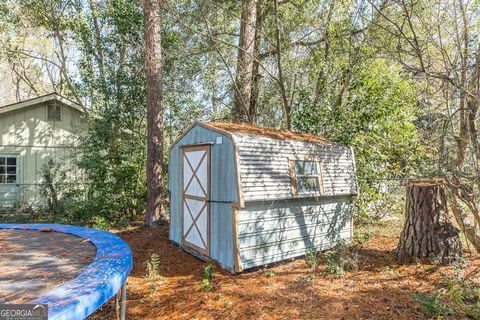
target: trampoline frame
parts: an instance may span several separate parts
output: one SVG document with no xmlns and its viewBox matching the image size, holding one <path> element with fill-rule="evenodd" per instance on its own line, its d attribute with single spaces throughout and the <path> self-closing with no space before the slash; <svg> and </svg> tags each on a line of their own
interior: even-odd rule
<svg viewBox="0 0 480 320">
<path fill-rule="evenodd" d="M 48 304 L 49 320 L 81 320 L 86 318 L 114 296 L 120 301 L 120 318 L 124 320 L 126 316 L 126 283 L 133 266 L 133 260 L 131 251 L 127 243 L 112 233 L 106 231 L 66 225 L 54 224 L 0 224 L 0 229 L 27 230 L 45 230 L 70 234 L 88 240 L 96 247 L 97 251 L 93 261 L 74 279 L 61 285 L 45 295 L 29 302 L 33 304 Z"/>
</svg>

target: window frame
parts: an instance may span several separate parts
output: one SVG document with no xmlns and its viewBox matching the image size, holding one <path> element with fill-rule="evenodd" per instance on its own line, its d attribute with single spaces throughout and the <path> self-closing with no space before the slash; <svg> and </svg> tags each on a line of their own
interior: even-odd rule
<svg viewBox="0 0 480 320">
<path fill-rule="evenodd" d="M 290 172 L 291 182 L 291 187 L 292 195 L 300 197 L 303 196 L 319 196 L 324 194 L 323 164 L 321 160 L 314 158 L 290 158 L 289 161 Z M 297 161 L 309 162 L 313 162 L 315 164 L 317 171 L 317 175 L 302 175 L 301 178 L 309 178 L 316 177 L 318 181 L 319 190 L 317 191 L 299 192 L 298 187 L 298 179 L 295 165 Z"/>
<path fill-rule="evenodd" d="M 61 122 L 63 117 L 63 109 L 61 105 L 56 103 L 47 103 L 46 106 L 46 117 L 47 121 L 52 122 Z M 58 107 L 60 112 L 59 113 L 59 119 L 50 119 L 49 116 L 49 107 L 53 107 L 57 108 Z"/>
<path fill-rule="evenodd" d="M 20 165 L 19 160 L 19 156 L 14 154 L 0 154 L 0 158 L 6 159 L 5 160 L 5 164 L 0 166 L 5 166 L 5 173 L 0 173 L 0 176 L 4 176 L 4 181 L 3 183 L 0 179 L 0 185 L 17 185 L 20 183 L 19 170 Z M 15 174 L 8 174 L 8 167 L 13 167 L 12 165 L 8 166 L 8 159 L 11 158 L 15 159 L 15 166 L 14 164 L 15 170 Z M 8 176 L 12 176 L 14 175 L 15 177 L 15 182 L 7 182 L 7 178 Z"/>
</svg>

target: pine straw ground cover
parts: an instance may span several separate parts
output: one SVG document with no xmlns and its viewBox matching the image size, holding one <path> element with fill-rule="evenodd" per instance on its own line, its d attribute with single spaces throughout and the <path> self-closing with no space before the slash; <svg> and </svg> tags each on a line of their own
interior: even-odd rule
<svg viewBox="0 0 480 320">
<path fill-rule="evenodd" d="M 314 271 L 302 258 L 234 276 L 218 268 L 211 282 L 213 288 L 208 292 L 201 291 L 200 285 L 204 276 L 203 268 L 206 264 L 179 249 L 168 241 L 168 227 L 129 230 L 117 233 L 132 247 L 135 264 L 128 282 L 127 319 L 317 319 L 423 319 L 436 318 L 441 314 L 451 319 L 466 318 L 464 313 L 451 314 L 449 310 L 439 309 L 440 314 L 428 315 L 428 303 L 423 309 L 415 298 L 419 294 L 437 292 L 447 277 L 452 279 L 455 267 L 442 267 L 421 264 L 399 265 L 396 261 L 394 253 L 401 227 L 400 222 L 391 221 L 376 226 L 367 231 L 374 234 L 358 249 L 356 272 L 346 272 L 342 278 L 326 272 L 325 254 Z M 468 264 L 462 271 L 469 283 L 480 284 L 480 255 L 466 253 Z M 115 319 L 114 306 L 112 300 L 90 319 Z M 151 265 L 147 274 L 146 262 L 152 260 L 153 253 L 157 269 Z"/>
</svg>

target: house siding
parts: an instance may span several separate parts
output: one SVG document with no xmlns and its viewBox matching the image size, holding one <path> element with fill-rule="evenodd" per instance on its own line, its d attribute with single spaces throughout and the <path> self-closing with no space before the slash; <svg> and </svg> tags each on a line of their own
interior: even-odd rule
<svg viewBox="0 0 480 320">
<path fill-rule="evenodd" d="M 312 198 L 270 201 L 256 201 L 246 203 L 245 207 L 239 211 L 238 218 L 240 255 L 243 269 L 246 269 L 304 255 L 307 249 L 325 250 L 333 247 L 341 240 L 347 241 L 351 238 L 352 224 L 351 226 L 350 196 L 341 196 L 339 197 Z"/>
<path fill-rule="evenodd" d="M 62 166 L 72 178 L 80 174 L 72 161 L 78 154 L 79 135 L 82 131 L 82 123 L 81 112 L 68 106 L 62 106 L 62 119 L 58 122 L 46 121 L 46 106 L 44 103 L 0 114 L 0 155 L 14 155 L 18 156 L 17 186 L 0 184 L 0 206 L 11 205 L 16 203 L 26 206 L 42 206 L 46 204 L 46 200 L 40 195 L 41 169 L 48 159 L 52 158 L 63 165 Z"/>
<path fill-rule="evenodd" d="M 228 136 L 196 125 L 191 128 L 172 148 L 170 152 L 169 169 L 170 211 L 170 239 L 178 244 L 182 244 L 182 199 L 181 170 L 182 160 L 181 147 L 185 146 L 205 143 L 211 144 L 210 165 L 211 169 L 210 186 L 211 191 L 210 216 L 210 253 L 209 257 L 219 262 L 222 266 L 234 270 L 234 256 L 232 205 L 239 201 L 238 195 L 236 165 L 234 154 L 234 145 Z M 222 144 L 216 144 L 217 136 L 222 138 Z"/>
</svg>

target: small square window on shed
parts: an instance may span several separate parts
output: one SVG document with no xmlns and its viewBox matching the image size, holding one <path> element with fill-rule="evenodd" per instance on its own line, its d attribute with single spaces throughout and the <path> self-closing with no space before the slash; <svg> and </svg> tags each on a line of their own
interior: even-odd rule
<svg viewBox="0 0 480 320">
<path fill-rule="evenodd" d="M 290 169 L 292 185 L 292 193 L 295 195 L 318 195 L 323 193 L 323 184 L 321 172 L 321 165 L 319 161 L 313 160 L 290 160 Z"/>
<path fill-rule="evenodd" d="M 61 107 L 60 105 L 52 104 L 48 104 L 47 107 L 47 120 L 50 121 L 61 121 Z"/>
</svg>

